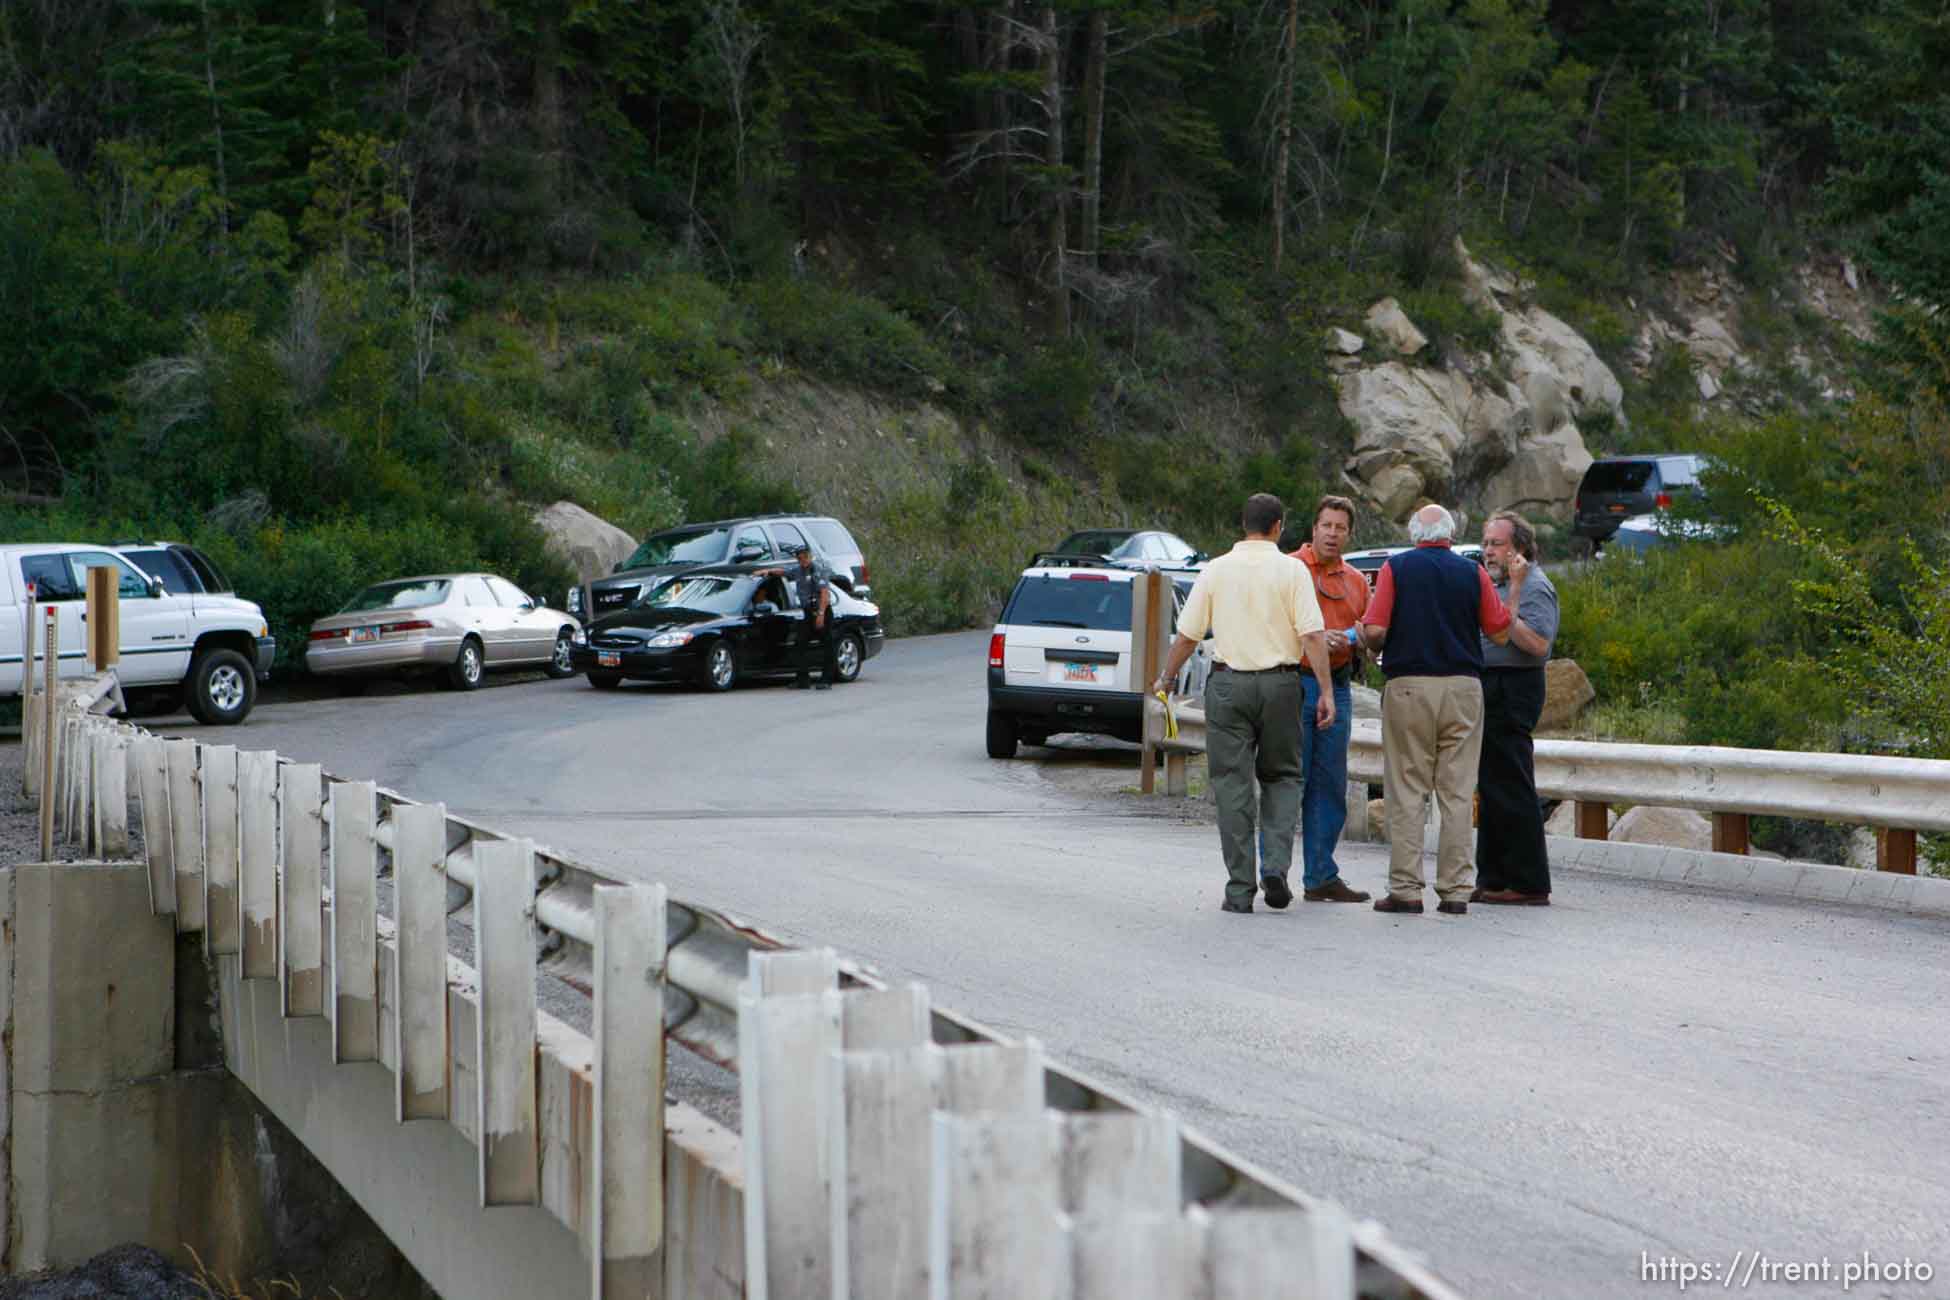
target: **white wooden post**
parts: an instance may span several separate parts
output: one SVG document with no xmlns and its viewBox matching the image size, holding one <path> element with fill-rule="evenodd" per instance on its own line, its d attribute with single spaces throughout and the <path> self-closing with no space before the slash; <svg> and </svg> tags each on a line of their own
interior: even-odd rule
<svg viewBox="0 0 1950 1300">
<path fill-rule="evenodd" d="M 1268 1209 L 1224 1211 L 1211 1214 L 1206 1254 L 1211 1300 L 1356 1300 L 1353 1242 L 1346 1214 L 1330 1203 L 1321 1203 L 1311 1211 Z"/>
<path fill-rule="evenodd" d="M 212 955 L 234 955 L 241 951 L 241 910 L 239 900 L 240 861 L 239 854 L 239 754 L 234 746 L 224 745 L 203 748 L 201 779 L 203 809 L 206 898 L 205 935 L 206 951 Z"/>
<path fill-rule="evenodd" d="M 141 801 L 141 821 L 153 914 L 172 915 L 176 912 L 176 900 L 166 758 L 162 740 L 144 733 L 131 743 L 130 756 Z"/>
<path fill-rule="evenodd" d="M 797 950 L 789 949 L 751 953 L 747 980 L 756 981 L 754 990 L 758 996 L 767 997 L 822 992 L 838 987 L 838 954 L 831 948 Z"/>
<path fill-rule="evenodd" d="M 666 949 L 666 891 L 662 885 L 595 888 L 595 940 L 593 1001 L 595 1148 L 591 1184 L 593 1205 L 591 1249 L 594 1300 L 638 1300 L 662 1294 L 665 1050 L 662 995 Z"/>
<path fill-rule="evenodd" d="M 742 1145 L 745 1165 L 746 1281 L 748 1300 L 827 1296 L 831 1286 L 830 1168 L 831 1073 L 821 1065 L 841 1044 L 841 998 L 829 981 L 824 992 L 768 993 L 783 989 L 804 989 L 822 979 L 836 979 L 837 967 L 831 953 L 752 953 L 745 989 L 740 993 L 738 1022 Z"/>
<path fill-rule="evenodd" d="M 1206 1297 L 1204 1248 L 1207 1232 L 1202 1210 L 1188 1213 L 1132 1213 L 1073 1223 L 1071 1233 L 1073 1300 L 1188 1300 Z"/>
<path fill-rule="evenodd" d="M 886 1050 L 919 1046 L 931 1040 L 930 1001 L 926 986 L 918 983 L 908 983 L 893 988 L 848 990 L 843 996 L 842 1044 L 847 1051 Z"/>
<path fill-rule="evenodd" d="M 172 739 L 164 743 L 168 774 L 172 853 L 176 875 L 177 923 L 178 932 L 198 932 L 205 928 L 205 907 L 201 805 L 197 787 L 198 745 L 192 740 Z"/>
<path fill-rule="evenodd" d="M 929 1221 L 926 1211 L 932 1186 L 933 1112 L 943 1049 L 930 1043 L 895 1050 L 841 1051 L 829 1058 L 833 1077 L 827 1088 L 836 1101 L 831 1160 L 832 1297 L 836 1300 L 902 1300 L 927 1294 L 929 1282 Z"/>
<path fill-rule="evenodd" d="M 473 844 L 476 881 L 474 904 L 477 958 L 480 970 L 479 1006 L 476 1021 L 480 1192 L 483 1206 L 539 1203 L 540 1186 L 536 1072 L 537 992 L 537 937 L 533 913 L 536 890 L 536 866 L 531 844 L 525 840 L 478 840 Z"/>
<path fill-rule="evenodd" d="M 1083 1220 L 1147 1213 L 1177 1214 L 1182 1207 L 1181 1178 L 1182 1155 L 1180 1130 L 1175 1118 L 1167 1114 L 1106 1113 L 1065 1115 L 1062 1158 L 1063 1208 L 1075 1218 Z"/>
<path fill-rule="evenodd" d="M 390 812 L 394 830 L 392 852 L 396 923 L 394 1022 L 399 1120 L 446 1119 L 450 1114 L 448 1063 L 448 966 L 446 896 L 446 818 L 444 804 L 418 805 L 395 804 Z"/>
<path fill-rule="evenodd" d="M 279 943 L 277 938 L 279 882 L 279 764 L 275 751 L 245 751 L 238 755 L 237 770 L 242 976 L 254 979 L 280 979 Z"/>
<path fill-rule="evenodd" d="M 128 815 L 128 785 L 129 741 L 124 729 L 118 726 L 107 729 L 98 755 L 99 771 L 96 822 L 96 852 L 105 859 L 118 860 L 127 857 L 130 849 Z"/>
<path fill-rule="evenodd" d="M 323 964 L 321 767 L 316 764 L 282 764 L 278 774 L 283 847 L 279 921 L 277 926 L 284 1015 L 288 1017 L 320 1016 L 324 1014 Z"/>
<path fill-rule="evenodd" d="M 82 715 L 72 710 L 63 710 L 61 751 L 62 777 L 62 798 L 59 806 L 60 834 L 65 841 L 72 843 L 79 838 L 81 820 L 79 813 L 84 801 L 81 777 L 82 773 L 83 727 Z"/>
<path fill-rule="evenodd" d="M 962 1114 L 994 1113 L 1039 1114 L 1045 1105 L 1044 1054 L 1040 1041 L 1029 1037 L 1016 1044 L 965 1044 L 946 1047 L 937 1089 L 937 1109 Z"/>
<path fill-rule="evenodd" d="M 333 1038 L 335 1062 L 379 1060 L 379 1014 L 377 960 L 377 847 L 374 837 L 376 814 L 376 786 L 370 782 L 341 782 L 330 789 L 332 893 L 331 917 Z"/>
<path fill-rule="evenodd" d="M 930 1300 L 1067 1300 L 1070 1293 L 1070 1265 L 1066 1227 L 1058 1202 L 1060 1119 L 1054 1115 L 1006 1116 L 936 1114 L 934 1118 L 934 1159 L 930 1238 Z"/>
</svg>

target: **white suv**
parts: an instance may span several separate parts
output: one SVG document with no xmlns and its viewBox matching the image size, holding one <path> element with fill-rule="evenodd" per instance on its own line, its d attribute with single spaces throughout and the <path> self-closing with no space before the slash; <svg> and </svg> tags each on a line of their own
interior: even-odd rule
<svg viewBox="0 0 1950 1300">
<path fill-rule="evenodd" d="M 267 677 L 276 649 L 259 606 L 213 587 L 226 586 L 209 561 L 197 553 L 197 591 L 178 590 L 173 570 L 150 572 L 133 565 L 123 553 L 138 547 L 66 543 L 0 545 L 0 696 L 21 693 L 23 670 L 23 626 L 27 587 L 32 582 L 39 605 L 60 604 L 59 671 L 63 677 L 86 674 L 85 594 L 88 568 L 108 567 L 119 571 L 120 681 L 129 692 L 183 694 L 191 714 L 207 725 L 242 723 L 254 703 L 257 682 Z M 169 544 L 153 544 L 139 549 L 167 549 Z"/>
<path fill-rule="evenodd" d="M 1105 565 L 1093 559 L 1045 555 L 1021 575 L 992 634 L 988 658 L 987 752 L 993 759 L 1013 758 L 1020 743 L 1043 745 L 1055 733 L 1078 732 L 1140 741 L 1143 727 L 1142 690 L 1132 658 L 1131 619 L 1134 581 L 1142 571 Z M 1169 618 L 1175 623 L 1180 599 L 1168 583 Z"/>
</svg>

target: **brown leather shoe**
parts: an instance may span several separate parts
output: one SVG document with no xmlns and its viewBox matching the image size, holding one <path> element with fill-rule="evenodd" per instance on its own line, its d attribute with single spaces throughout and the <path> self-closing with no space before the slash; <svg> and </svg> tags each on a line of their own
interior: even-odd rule
<svg viewBox="0 0 1950 1300">
<path fill-rule="evenodd" d="M 1479 889 L 1470 900 L 1487 904 L 1531 906 L 1548 906 L 1550 902 L 1550 894 L 1532 894 L 1506 889 L 1484 891 Z"/>
<path fill-rule="evenodd" d="M 1439 913 L 1451 915 L 1463 915 L 1467 913 L 1469 903 L 1459 900 L 1446 900 L 1439 903 L 1437 909 Z"/>
<path fill-rule="evenodd" d="M 1386 913 L 1397 913 L 1420 914 L 1424 913 L 1424 905 L 1421 900 L 1405 901 L 1399 900 L 1390 895 L 1385 895 L 1373 903 L 1373 910 Z"/>
<path fill-rule="evenodd" d="M 1472 902 L 1480 902 L 1484 900 L 1485 895 L 1488 891 L 1480 887 L 1473 889 L 1467 901 Z"/>
<path fill-rule="evenodd" d="M 1352 903 L 1366 902 L 1372 898 L 1370 893 L 1353 889 L 1340 877 L 1336 876 L 1317 889 L 1308 889 L 1303 892 L 1303 898 L 1307 901 L 1318 901 Z"/>
</svg>

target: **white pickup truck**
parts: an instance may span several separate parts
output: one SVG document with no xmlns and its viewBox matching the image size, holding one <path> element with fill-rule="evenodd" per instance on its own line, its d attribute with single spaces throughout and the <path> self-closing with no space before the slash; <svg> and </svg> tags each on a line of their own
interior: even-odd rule
<svg viewBox="0 0 1950 1300">
<path fill-rule="evenodd" d="M 208 726 L 241 723 L 254 705 L 257 682 L 267 677 L 276 649 L 260 607 L 231 593 L 207 589 L 224 585 L 203 556 L 196 555 L 210 576 L 193 590 L 133 564 L 118 548 L 77 542 L 0 545 L 0 696 L 18 695 L 22 690 L 24 614 L 28 585 L 33 583 L 36 603 L 60 605 L 59 674 L 67 678 L 87 674 L 85 618 L 87 570 L 102 565 L 119 571 L 120 660 L 115 671 L 131 696 L 181 695 L 192 715 Z"/>
</svg>

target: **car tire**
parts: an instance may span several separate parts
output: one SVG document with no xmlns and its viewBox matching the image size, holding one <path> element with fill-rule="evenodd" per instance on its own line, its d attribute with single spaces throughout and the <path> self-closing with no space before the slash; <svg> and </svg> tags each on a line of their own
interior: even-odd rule
<svg viewBox="0 0 1950 1300">
<path fill-rule="evenodd" d="M 446 682 L 450 688 L 461 691 L 471 691 L 477 689 L 482 683 L 485 673 L 482 643 L 476 638 L 470 635 L 464 638 L 456 658 L 446 671 Z"/>
<path fill-rule="evenodd" d="M 1012 759 L 1017 753 L 1020 736 L 1017 722 L 1012 716 L 992 711 L 987 715 L 986 744 L 988 756 L 993 759 L 1003 760 Z"/>
<path fill-rule="evenodd" d="M 721 638 L 714 641 L 706 650 L 700 673 L 700 682 L 708 690 L 723 692 L 730 690 L 738 678 L 734 652 L 731 644 Z"/>
<path fill-rule="evenodd" d="M 838 683 L 850 683 L 858 680 L 864 664 L 865 652 L 863 640 L 856 632 L 846 632 L 836 639 L 832 653 L 831 671 L 833 680 Z"/>
<path fill-rule="evenodd" d="M 1046 746 L 1049 740 L 1049 733 L 1038 731 L 1023 730 L 1019 729 L 1019 737 L 1022 744 L 1037 747 Z"/>
<path fill-rule="evenodd" d="M 591 670 L 585 674 L 590 686 L 599 690 L 614 690 L 619 688 L 622 680 L 621 674 L 617 673 L 595 671 Z"/>
<path fill-rule="evenodd" d="M 552 679 L 563 679 L 576 675 L 571 660 L 572 634 L 565 629 L 559 632 L 554 644 L 551 656 L 544 669 L 545 674 Z"/>
<path fill-rule="evenodd" d="M 343 676 L 331 678 L 331 689 L 337 696 L 350 698 L 363 695 L 370 684 L 370 679 L 356 676 Z"/>
<path fill-rule="evenodd" d="M 254 704 L 256 683 L 253 668 L 243 655 L 233 650 L 214 648 L 199 653 L 193 660 L 187 684 L 187 704 L 190 712 L 201 724 L 214 726 L 235 725 L 245 720 Z"/>
</svg>

